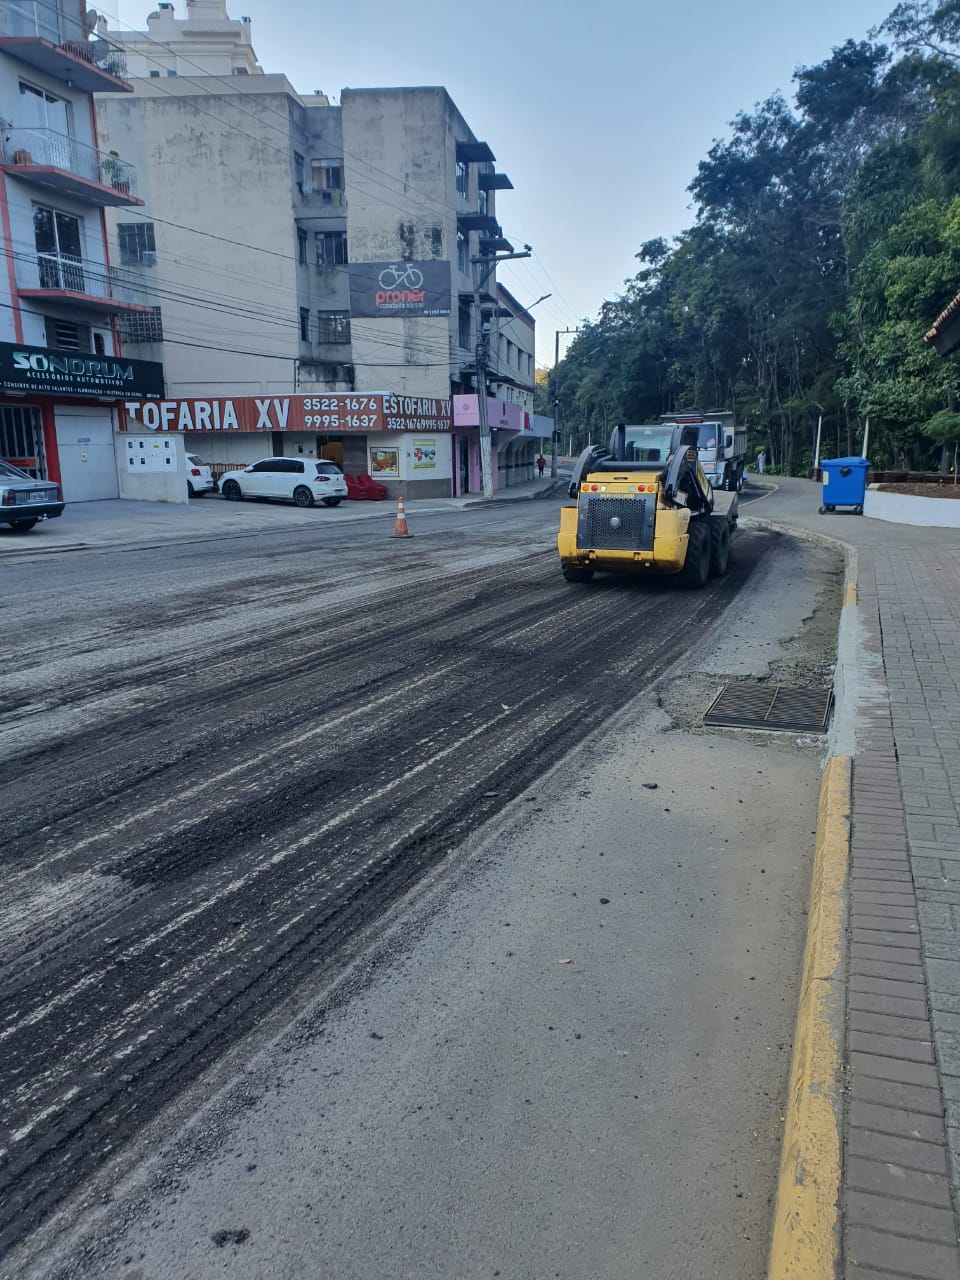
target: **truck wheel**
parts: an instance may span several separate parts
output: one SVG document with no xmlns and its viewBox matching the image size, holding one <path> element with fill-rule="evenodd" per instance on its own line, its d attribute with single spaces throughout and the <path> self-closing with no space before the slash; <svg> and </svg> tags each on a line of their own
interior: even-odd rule
<svg viewBox="0 0 960 1280">
<path fill-rule="evenodd" d="M 688 530 L 688 544 L 685 562 L 679 576 L 682 586 L 690 588 L 702 588 L 708 580 L 711 566 L 711 540 L 707 522 L 701 518 L 691 521 Z"/>
<path fill-rule="evenodd" d="M 744 484 L 744 471 L 742 466 L 737 468 L 736 477 L 736 483 L 735 488 L 738 493 L 742 491 Z"/>
<path fill-rule="evenodd" d="M 730 549 L 730 530 L 727 521 L 722 517 L 711 517 L 709 524 L 710 530 L 710 571 L 713 576 L 723 576 L 727 571 Z"/>
<path fill-rule="evenodd" d="M 571 565 L 562 565 L 562 572 L 563 576 L 567 582 L 577 582 L 582 583 L 591 581 L 594 575 L 594 570 Z"/>
</svg>

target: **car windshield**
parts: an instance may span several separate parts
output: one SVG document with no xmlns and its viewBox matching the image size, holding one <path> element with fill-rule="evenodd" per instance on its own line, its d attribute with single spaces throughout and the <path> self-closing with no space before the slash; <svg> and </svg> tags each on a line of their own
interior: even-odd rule
<svg viewBox="0 0 960 1280">
<path fill-rule="evenodd" d="M 651 427 L 631 427 L 626 430 L 626 461 L 657 463 L 665 463 L 669 457 L 672 432 L 670 427 L 649 426 Z"/>
<path fill-rule="evenodd" d="M 5 462 L 0 461 L 0 477 L 12 478 L 19 480 L 28 480 L 33 479 L 28 474 Z"/>
<path fill-rule="evenodd" d="M 334 464 L 327 462 L 318 462 L 316 465 L 317 474 L 324 474 L 337 476 L 341 474 L 340 469 Z"/>
</svg>

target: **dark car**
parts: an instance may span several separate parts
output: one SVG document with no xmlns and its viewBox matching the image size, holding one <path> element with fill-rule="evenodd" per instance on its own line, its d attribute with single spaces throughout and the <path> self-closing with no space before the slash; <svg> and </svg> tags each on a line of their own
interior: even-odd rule
<svg viewBox="0 0 960 1280">
<path fill-rule="evenodd" d="M 35 480 L 25 472 L 0 460 L 0 526 L 7 525 L 15 532 L 25 532 L 31 529 L 42 519 L 59 517 L 65 508 L 60 486 L 49 481 Z"/>
</svg>

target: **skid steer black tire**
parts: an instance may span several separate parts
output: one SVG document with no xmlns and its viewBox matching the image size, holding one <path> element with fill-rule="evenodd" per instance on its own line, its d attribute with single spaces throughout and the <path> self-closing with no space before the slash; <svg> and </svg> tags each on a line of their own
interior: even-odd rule
<svg viewBox="0 0 960 1280">
<path fill-rule="evenodd" d="M 562 565 L 562 572 L 564 579 L 568 582 L 586 583 L 592 580 L 594 573 L 593 569 L 579 567 L 570 565 Z"/>
<path fill-rule="evenodd" d="M 688 546 L 684 566 L 679 575 L 681 585 L 688 588 L 701 588 L 706 585 L 710 574 L 711 556 L 711 543 L 708 522 L 702 518 L 691 520 L 688 531 Z"/>
<path fill-rule="evenodd" d="M 730 528 L 726 518 L 718 516 L 711 516 L 709 521 L 710 537 L 710 575 L 721 577 L 727 572 L 730 550 Z"/>
</svg>

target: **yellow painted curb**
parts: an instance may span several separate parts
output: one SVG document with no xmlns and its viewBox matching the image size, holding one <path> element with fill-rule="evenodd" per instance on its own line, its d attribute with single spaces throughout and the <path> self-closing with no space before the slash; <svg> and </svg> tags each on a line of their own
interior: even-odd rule
<svg viewBox="0 0 960 1280">
<path fill-rule="evenodd" d="M 842 602 L 843 606 L 855 606 L 857 603 L 857 584 L 855 579 L 847 581 L 844 587 Z"/>
<path fill-rule="evenodd" d="M 837 755 L 828 761 L 821 783 L 809 921 L 769 1263 L 768 1280 L 834 1280 L 839 1254 L 839 1199 L 841 1168 L 841 1034 L 843 1011 L 843 981 L 842 964 L 846 922 L 845 890 L 848 860 L 851 788 L 851 758 Z"/>
</svg>

